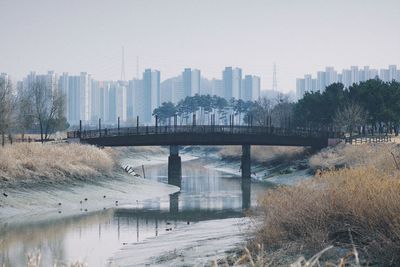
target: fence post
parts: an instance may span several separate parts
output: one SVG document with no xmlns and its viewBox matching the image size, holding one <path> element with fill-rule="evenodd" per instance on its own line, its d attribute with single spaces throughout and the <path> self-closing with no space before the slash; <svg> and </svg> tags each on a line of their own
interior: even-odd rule
<svg viewBox="0 0 400 267">
<path fill-rule="evenodd" d="M 82 120 L 80 120 L 79 123 L 79 136 L 77 137 L 81 138 L 82 134 Z"/>
<path fill-rule="evenodd" d="M 139 134 L 139 116 L 137 116 L 136 120 L 137 122 L 136 121 L 137 134 Z"/>
<path fill-rule="evenodd" d="M 159 132 L 158 131 L 158 117 L 156 114 L 155 119 L 155 133 Z"/>
<path fill-rule="evenodd" d="M 120 118 L 118 115 L 118 131 L 117 133 L 119 136 L 120 132 Z"/>
<path fill-rule="evenodd" d="M 101 118 L 99 118 L 99 137 L 101 137 Z"/>
</svg>

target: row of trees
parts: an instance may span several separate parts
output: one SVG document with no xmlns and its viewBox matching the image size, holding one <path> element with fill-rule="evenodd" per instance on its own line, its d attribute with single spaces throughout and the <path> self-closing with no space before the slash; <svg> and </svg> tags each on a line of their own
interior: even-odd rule
<svg viewBox="0 0 400 267">
<path fill-rule="evenodd" d="M 259 126 L 272 124 L 278 127 L 283 127 L 285 122 L 290 124 L 290 119 L 292 115 L 293 104 L 289 103 L 289 99 L 283 95 L 279 95 L 276 99 L 272 100 L 263 98 L 257 101 L 249 101 L 237 100 L 233 98 L 228 101 L 224 98 L 218 96 L 202 95 L 196 95 L 192 97 L 187 97 L 180 101 L 176 105 L 170 102 L 165 102 L 153 111 L 153 116 L 157 116 L 161 124 L 171 124 L 171 118 L 177 116 L 179 120 L 179 125 L 192 123 L 193 114 L 200 116 L 196 119 L 198 124 L 210 124 L 210 114 L 215 114 L 215 123 L 220 124 L 229 124 L 229 115 L 233 115 L 237 124 L 250 123 L 250 117 L 252 123 Z"/>
<path fill-rule="evenodd" d="M 154 110 L 153 115 L 158 117 L 161 123 L 171 123 L 170 119 L 176 115 L 180 120 L 180 124 L 187 124 L 191 119 L 193 114 L 198 114 L 198 124 L 209 123 L 209 114 L 215 114 L 217 124 L 228 124 L 228 115 L 234 115 L 237 123 L 251 123 L 258 126 L 317 128 L 322 129 L 344 131 L 351 133 L 358 131 L 363 133 L 370 132 L 395 132 L 397 135 L 400 124 L 400 83 L 395 81 L 391 82 L 384 82 L 378 79 L 372 79 L 367 81 L 344 88 L 343 84 L 337 83 L 327 86 L 323 92 L 308 92 L 296 103 L 291 103 L 288 98 L 281 94 L 275 99 L 267 99 L 263 98 L 255 102 L 232 99 L 228 101 L 221 97 L 206 95 L 196 95 L 192 97 L 187 97 L 176 105 L 170 102 L 161 104 L 162 106 Z"/>
<path fill-rule="evenodd" d="M 69 126 L 64 115 L 65 113 L 66 100 L 64 95 L 58 89 L 54 90 L 43 81 L 32 83 L 30 87 L 24 90 L 22 89 L 17 92 L 13 89 L 11 81 L 0 79 L 0 131 L 3 147 L 7 136 L 12 144 L 12 135 L 17 132 L 22 134 L 22 139 L 28 130 L 39 130 L 42 143 L 49 138 L 50 134 L 56 131 L 67 129 Z"/>
<path fill-rule="evenodd" d="M 342 130 L 346 130 L 351 133 L 357 130 L 364 132 L 372 132 L 395 131 L 397 133 L 400 123 L 400 83 L 395 81 L 391 82 L 384 82 L 378 79 L 372 79 L 346 88 L 340 83 L 336 83 L 328 86 L 324 92 L 313 92 L 307 93 L 294 106 L 294 117 L 296 125 L 305 125 L 311 127 L 335 127 Z"/>
</svg>

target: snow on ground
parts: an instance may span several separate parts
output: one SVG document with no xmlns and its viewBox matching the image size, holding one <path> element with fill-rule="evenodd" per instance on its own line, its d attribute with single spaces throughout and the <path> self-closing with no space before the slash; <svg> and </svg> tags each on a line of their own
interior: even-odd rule
<svg viewBox="0 0 400 267">
<path fill-rule="evenodd" d="M 212 260 L 226 256 L 226 251 L 235 250 L 244 246 L 249 233 L 249 225 L 251 225 L 249 218 L 228 218 L 230 219 L 213 220 L 197 222 L 172 231 L 167 234 L 157 237 L 148 239 L 142 242 L 128 245 L 116 253 L 109 261 L 109 267 L 118 266 L 197 266 L 209 265 Z"/>
</svg>

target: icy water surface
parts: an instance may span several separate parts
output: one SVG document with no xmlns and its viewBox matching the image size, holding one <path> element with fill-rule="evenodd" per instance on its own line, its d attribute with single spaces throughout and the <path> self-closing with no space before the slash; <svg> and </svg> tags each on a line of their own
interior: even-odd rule
<svg viewBox="0 0 400 267">
<path fill-rule="evenodd" d="M 179 236 L 179 242 L 186 241 L 186 245 L 199 239 L 202 232 L 213 227 L 214 223 L 223 230 L 223 219 L 242 217 L 244 209 L 254 205 L 260 193 L 265 191 L 266 186 L 259 184 L 242 184 L 240 177 L 234 177 L 229 174 L 203 167 L 204 163 L 200 159 L 182 163 L 182 176 L 181 191 L 166 197 L 150 199 L 97 212 L 87 212 L 79 216 L 49 220 L 38 223 L 27 222 L 10 225 L 4 224 L 0 226 L 0 266 L 26 266 L 27 255 L 40 253 L 42 266 L 62 266 L 79 260 L 86 263 L 90 266 L 116 266 L 111 259 L 116 255 L 121 255 L 120 251 L 125 251 L 124 258 L 129 251 L 124 249 L 136 244 L 140 244 L 139 248 L 151 254 L 153 248 L 158 242 L 174 242 L 174 236 Z M 146 167 L 146 178 L 168 184 L 167 169 L 166 164 Z M 195 236 L 190 237 L 192 229 L 198 229 Z M 129 258 L 129 265 L 135 263 L 135 258 Z M 226 220 L 233 225 L 237 223 Z M 151 257 L 156 255 L 145 255 Z"/>
</svg>

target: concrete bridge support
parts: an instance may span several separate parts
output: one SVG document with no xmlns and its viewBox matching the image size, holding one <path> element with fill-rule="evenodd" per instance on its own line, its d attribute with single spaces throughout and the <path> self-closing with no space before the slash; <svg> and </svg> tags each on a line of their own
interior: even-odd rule
<svg viewBox="0 0 400 267">
<path fill-rule="evenodd" d="M 181 187 L 181 179 L 182 175 L 181 168 L 181 158 L 179 155 L 179 146 L 174 145 L 170 145 L 170 155 L 168 159 L 168 184 L 174 185 L 180 187 Z"/>
<path fill-rule="evenodd" d="M 242 209 L 245 210 L 250 208 L 251 206 L 251 179 L 242 179 L 241 183 L 242 195 Z"/>
<path fill-rule="evenodd" d="M 251 146 L 247 144 L 246 145 L 242 145 L 242 149 L 241 166 L 242 179 L 244 180 L 248 179 L 249 181 L 251 178 Z"/>
</svg>

